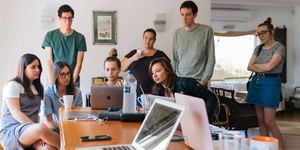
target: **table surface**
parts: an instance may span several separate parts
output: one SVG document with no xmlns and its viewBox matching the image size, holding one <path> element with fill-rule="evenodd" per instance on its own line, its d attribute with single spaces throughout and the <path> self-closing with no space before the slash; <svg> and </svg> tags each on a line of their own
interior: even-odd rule
<svg viewBox="0 0 300 150">
<path fill-rule="evenodd" d="M 87 121 L 88 120 L 82 121 L 73 121 L 67 119 L 68 112 L 81 112 L 98 111 L 93 110 L 89 107 L 78 107 L 64 110 L 62 106 L 59 110 L 60 126 L 60 131 L 61 145 L 62 149 L 69 150 L 73 150 L 78 147 L 99 146 L 103 145 L 122 144 L 131 144 L 135 136 L 139 129 L 142 122 L 132 122 L 112 121 L 108 121 L 104 123 L 99 123 L 93 120 Z M 84 136 L 102 135 L 104 134 L 110 135 L 112 138 L 111 140 L 103 141 L 93 141 L 81 142 L 79 137 Z M 191 150 L 191 148 L 187 146 L 184 142 L 170 142 L 170 143 L 167 149 L 177 150 Z M 177 129 L 176 134 L 182 135 L 181 131 Z"/>
</svg>

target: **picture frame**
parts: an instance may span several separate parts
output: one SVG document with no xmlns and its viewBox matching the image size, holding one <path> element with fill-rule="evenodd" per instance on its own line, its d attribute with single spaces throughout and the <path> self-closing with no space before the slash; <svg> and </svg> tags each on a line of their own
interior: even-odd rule
<svg viewBox="0 0 300 150">
<path fill-rule="evenodd" d="M 93 45 L 117 45 L 117 12 L 115 11 L 109 11 L 93 10 Z"/>
</svg>

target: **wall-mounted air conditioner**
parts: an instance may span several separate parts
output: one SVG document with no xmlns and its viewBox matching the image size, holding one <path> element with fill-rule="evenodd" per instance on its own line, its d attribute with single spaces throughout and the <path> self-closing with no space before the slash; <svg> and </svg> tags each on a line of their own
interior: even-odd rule
<svg viewBox="0 0 300 150">
<path fill-rule="evenodd" d="M 251 20 L 252 14 L 250 11 L 244 10 L 231 10 L 215 9 L 211 9 L 211 21 L 229 21 L 242 22 L 246 22 Z"/>
</svg>

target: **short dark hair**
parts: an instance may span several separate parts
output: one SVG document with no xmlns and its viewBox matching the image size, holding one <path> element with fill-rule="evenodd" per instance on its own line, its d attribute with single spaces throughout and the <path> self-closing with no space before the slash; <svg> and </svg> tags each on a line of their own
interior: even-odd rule
<svg viewBox="0 0 300 150">
<path fill-rule="evenodd" d="M 73 80 L 73 75 L 70 65 L 65 61 L 56 61 L 53 65 L 52 72 L 52 76 L 53 82 L 54 80 L 57 88 L 58 84 L 58 79 L 60 71 L 65 67 L 69 67 L 68 68 L 70 71 L 70 82 L 68 86 L 67 84 L 67 89 L 66 94 L 76 95 L 76 89 L 75 84 Z"/>
<path fill-rule="evenodd" d="M 65 4 L 65 5 L 60 6 L 58 10 L 58 16 L 61 17 L 62 15 L 62 13 L 67 12 L 71 12 L 72 16 L 73 19 L 74 17 L 74 11 L 69 5 Z"/>
<path fill-rule="evenodd" d="M 185 3 L 184 1 L 180 7 L 180 11 L 182 8 L 188 8 L 192 9 L 193 14 L 197 13 L 198 12 L 198 8 L 196 4 L 192 1 L 185 1 Z"/>
<path fill-rule="evenodd" d="M 156 31 L 153 29 L 151 28 L 149 28 L 145 30 L 143 34 L 143 36 L 144 36 L 146 32 L 150 32 L 154 34 L 154 39 L 156 39 Z"/>
</svg>

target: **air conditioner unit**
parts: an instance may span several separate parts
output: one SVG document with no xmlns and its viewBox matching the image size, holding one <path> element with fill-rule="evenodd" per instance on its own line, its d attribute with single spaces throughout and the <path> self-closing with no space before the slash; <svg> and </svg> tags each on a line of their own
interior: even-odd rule
<svg viewBox="0 0 300 150">
<path fill-rule="evenodd" d="M 211 9 L 211 21 L 227 21 L 242 22 L 246 22 L 251 20 L 252 14 L 250 11 L 244 10 L 229 10 L 215 9 Z"/>
</svg>

